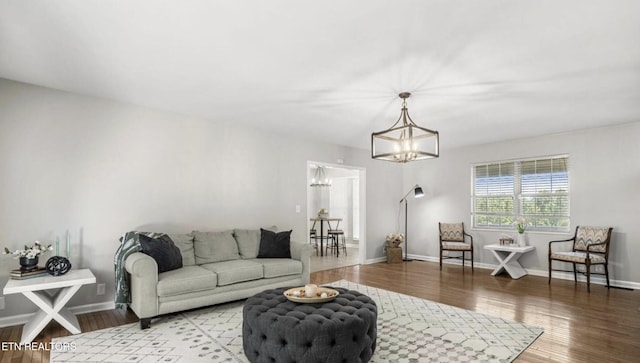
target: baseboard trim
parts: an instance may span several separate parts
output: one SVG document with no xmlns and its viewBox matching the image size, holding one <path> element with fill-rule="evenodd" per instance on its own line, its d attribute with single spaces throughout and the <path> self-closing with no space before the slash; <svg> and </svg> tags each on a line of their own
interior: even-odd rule
<svg viewBox="0 0 640 363">
<path fill-rule="evenodd" d="M 382 262 L 384 262 L 388 259 L 385 257 L 377 257 L 379 258 L 368 259 L 363 263 L 366 264 L 370 264 Z"/>
<path fill-rule="evenodd" d="M 640 283 L 636 282 L 610 279 L 610 286 L 628 289 L 640 289 Z M 573 273 L 554 271 L 552 274 L 552 279 L 574 280 Z M 439 257 L 408 254 L 408 257 L 412 259 L 434 262 L 439 263 Z M 533 276 L 548 277 L 548 271 L 544 270 L 526 269 L 527 273 Z M 594 284 L 606 286 L 606 280 L 604 276 L 598 275 L 591 277 L 591 283 Z M 499 265 L 495 264 L 479 263 L 474 263 L 474 268 L 488 269 L 491 270 L 495 269 Z M 445 259 L 442 263 L 461 265 L 462 261 L 458 259 Z M 586 282 L 586 277 L 579 273 L 578 278 L 578 282 Z M 466 265 L 470 262 L 466 259 L 465 264 Z"/>
<path fill-rule="evenodd" d="M 80 314 L 115 309 L 115 304 L 113 301 L 105 302 L 75 306 L 68 309 L 73 313 Z M 14 315 L 0 318 L 0 328 L 25 324 L 30 319 L 37 313 Z M 618 287 L 628 289 L 640 289 L 640 283 L 628 281 L 616 280 L 611 279 L 610 282 L 612 287 Z M 421 255 L 409 254 L 407 258 L 418 260 L 433 262 L 439 262 L 439 257 L 425 256 Z M 552 279 L 573 280 L 574 278 L 572 273 L 560 272 L 553 272 Z M 486 269 L 491 270 L 495 269 L 499 265 L 483 263 L 474 263 L 474 268 Z M 548 271 L 526 269 L 528 273 L 533 276 L 548 277 Z M 591 284 L 606 285 L 606 281 L 604 277 L 598 276 L 591 277 Z M 365 260 L 364 264 L 372 264 L 386 261 L 386 257 L 378 257 Z M 449 259 L 443 261 L 443 263 L 461 265 L 462 260 L 455 260 Z M 586 277 L 580 274 L 577 281 L 586 282 Z"/>
<path fill-rule="evenodd" d="M 115 309 L 115 304 L 112 300 L 111 302 L 106 302 L 82 305 L 71 307 L 67 309 L 74 314 L 82 314 L 87 313 L 107 310 L 111 310 Z M 8 327 L 11 326 L 22 325 L 29 321 L 36 313 L 21 314 L 13 316 L 9 316 L 0 318 L 0 328 Z"/>
</svg>

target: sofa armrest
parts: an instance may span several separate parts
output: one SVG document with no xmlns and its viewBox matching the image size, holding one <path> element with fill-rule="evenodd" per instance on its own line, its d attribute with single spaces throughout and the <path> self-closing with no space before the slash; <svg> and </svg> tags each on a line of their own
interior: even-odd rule
<svg viewBox="0 0 640 363">
<path fill-rule="evenodd" d="M 156 261 L 151 257 L 140 252 L 136 252 L 127 257 L 125 264 L 125 269 L 130 275 L 131 302 L 130 307 L 140 319 L 154 317 L 158 315 L 158 296 L 157 292 L 158 276 L 158 269 Z"/>
<path fill-rule="evenodd" d="M 303 266 L 302 275 L 304 285 L 310 282 L 310 258 L 312 251 L 312 247 L 308 244 L 291 241 L 290 248 L 291 258 L 297 260 L 301 261 Z"/>
</svg>

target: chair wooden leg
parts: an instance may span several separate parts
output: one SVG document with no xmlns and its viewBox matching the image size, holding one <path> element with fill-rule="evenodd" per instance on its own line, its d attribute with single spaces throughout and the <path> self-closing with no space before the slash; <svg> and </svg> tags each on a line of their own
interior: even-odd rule
<svg viewBox="0 0 640 363">
<path fill-rule="evenodd" d="M 465 260 L 465 251 L 463 251 L 462 254 L 462 267 L 464 270 Z"/>
<path fill-rule="evenodd" d="M 548 260 L 548 284 L 549 286 L 551 281 L 552 267 L 552 261 L 550 257 Z"/>
<path fill-rule="evenodd" d="M 608 290 L 610 287 L 609 277 L 608 270 L 608 263 L 605 263 L 604 266 L 606 279 L 607 285 Z"/>
<path fill-rule="evenodd" d="M 474 270 L 474 261 L 473 250 L 471 250 L 471 261 L 472 273 Z"/>
<path fill-rule="evenodd" d="M 577 284 L 577 278 L 576 265 L 577 264 L 573 263 L 574 280 L 574 284 Z"/>
<path fill-rule="evenodd" d="M 587 287 L 588 292 L 590 293 L 590 262 L 587 258 L 586 269 Z"/>
<path fill-rule="evenodd" d="M 442 253 L 443 253 L 442 249 L 440 249 L 439 258 L 440 271 L 441 269 L 442 271 Z"/>
</svg>

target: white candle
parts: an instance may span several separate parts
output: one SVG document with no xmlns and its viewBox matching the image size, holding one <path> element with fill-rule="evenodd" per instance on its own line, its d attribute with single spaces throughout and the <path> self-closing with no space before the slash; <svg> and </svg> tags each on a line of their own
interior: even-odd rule
<svg viewBox="0 0 640 363">
<path fill-rule="evenodd" d="M 309 284 L 305 285 L 305 293 L 306 297 L 314 297 L 317 291 L 317 285 L 313 284 Z"/>
<path fill-rule="evenodd" d="M 56 236 L 56 256 L 59 256 L 59 236 Z"/>
</svg>

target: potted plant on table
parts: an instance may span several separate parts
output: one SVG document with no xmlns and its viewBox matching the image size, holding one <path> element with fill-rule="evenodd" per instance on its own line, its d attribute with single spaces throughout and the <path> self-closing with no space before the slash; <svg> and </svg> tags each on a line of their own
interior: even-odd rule
<svg viewBox="0 0 640 363">
<path fill-rule="evenodd" d="M 526 245 L 526 241 L 525 232 L 527 225 L 526 219 L 524 217 L 520 216 L 521 217 L 517 217 L 513 223 L 518 233 L 517 237 L 517 241 L 519 246 L 524 246 Z"/>
<path fill-rule="evenodd" d="M 47 246 L 42 245 L 39 241 L 35 241 L 32 247 L 25 245 L 23 249 L 19 249 L 12 252 L 9 249 L 5 247 L 3 254 L 12 255 L 14 258 L 18 259 L 21 266 L 21 271 L 30 271 L 36 269 L 39 261 L 39 255 L 48 251 L 52 250 L 51 244 Z"/>
</svg>

